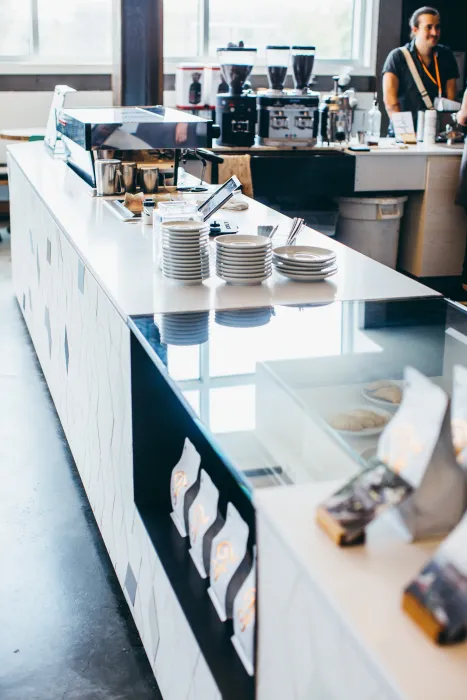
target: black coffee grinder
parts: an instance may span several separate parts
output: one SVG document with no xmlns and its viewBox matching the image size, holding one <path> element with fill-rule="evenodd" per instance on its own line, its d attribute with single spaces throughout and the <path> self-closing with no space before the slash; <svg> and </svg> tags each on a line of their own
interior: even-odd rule
<svg viewBox="0 0 467 700">
<path fill-rule="evenodd" d="M 257 49 L 237 46 L 218 49 L 217 54 L 224 79 L 229 86 L 229 93 L 218 94 L 216 100 L 216 121 L 221 130 L 221 136 L 218 141 L 219 145 L 246 147 L 254 145 L 257 116 L 256 93 L 244 90 L 244 85 L 253 68 L 257 53 Z"/>
<path fill-rule="evenodd" d="M 317 140 L 319 120 L 318 110 L 320 95 L 308 88 L 312 74 L 315 55 L 315 47 L 266 46 L 266 53 L 270 89 L 258 96 L 259 130 L 259 145 L 280 146 L 311 147 L 315 145 Z M 290 90 L 284 88 L 291 55 L 295 89 Z"/>
</svg>

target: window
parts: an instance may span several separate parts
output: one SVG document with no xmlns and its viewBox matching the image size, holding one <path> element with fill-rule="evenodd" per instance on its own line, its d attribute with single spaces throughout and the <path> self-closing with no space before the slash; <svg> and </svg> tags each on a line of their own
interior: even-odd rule
<svg viewBox="0 0 467 700">
<path fill-rule="evenodd" d="M 0 59 L 41 60 L 48 62 L 110 63 L 112 56 L 112 0 L 20 0 L 0 0 L 0 15 L 2 19 L 0 37 Z"/>
<path fill-rule="evenodd" d="M 245 45 L 258 48 L 258 69 L 265 65 L 263 49 L 267 44 L 292 45 L 317 45 L 317 67 L 320 73 L 333 72 L 338 64 L 368 69 L 374 67 L 377 20 L 379 0 L 312 0 L 288 0 L 286 8 L 283 3 L 273 3 L 269 0 L 184 0 L 178 1 L 164 0 L 164 53 L 166 61 L 192 60 L 203 57 L 215 61 L 217 48 L 232 42 L 244 41 Z"/>
</svg>

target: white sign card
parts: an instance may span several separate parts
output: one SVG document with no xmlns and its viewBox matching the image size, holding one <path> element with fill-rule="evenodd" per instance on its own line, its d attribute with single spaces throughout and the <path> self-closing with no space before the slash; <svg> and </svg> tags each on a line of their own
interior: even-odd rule
<svg viewBox="0 0 467 700">
<path fill-rule="evenodd" d="M 439 437 L 448 404 L 448 395 L 418 371 L 410 367 L 405 370 L 403 398 L 398 411 L 384 430 L 378 442 L 377 457 L 392 470 L 415 488 L 419 487 L 429 464 Z"/>
<path fill-rule="evenodd" d="M 413 116 L 411 112 L 401 112 L 397 113 L 392 113 L 391 120 L 393 125 L 396 141 L 404 143 L 409 143 L 416 144 L 417 142 L 413 120 Z"/>
<path fill-rule="evenodd" d="M 253 548 L 253 562 L 251 570 L 247 578 L 234 599 L 233 621 L 234 635 L 230 638 L 247 672 L 250 676 L 254 676 L 255 633 L 256 615 L 256 547 Z"/>
<path fill-rule="evenodd" d="M 456 365 L 453 370 L 453 386 L 451 404 L 451 427 L 453 444 L 457 462 L 462 468 L 467 469 L 467 369 L 461 365 Z"/>
<path fill-rule="evenodd" d="M 225 523 L 223 527 L 213 540 L 211 552 L 210 573 L 210 585 L 208 592 L 220 619 L 224 622 L 227 618 L 228 603 L 227 598 L 227 589 L 234 576 L 246 555 L 249 532 L 248 526 L 242 518 L 233 504 L 229 502 L 227 508 L 227 514 Z"/>
<path fill-rule="evenodd" d="M 173 511 L 170 515 L 182 538 L 187 536 L 185 518 L 185 499 L 188 491 L 193 487 L 197 480 L 200 466 L 201 458 L 195 447 L 187 437 L 184 443 L 182 454 L 177 464 L 172 471 L 170 485 L 170 492 Z"/>
<path fill-rule="evenodd" d="M 189 552 L 200 575 L 203 579 L 207 578 L 208 573 L 205 568 L 203 555 L 204 539 L 207 532 L 216 520 L 218 516 L 218 511 L 219 491 L 205 470 L 201 469 L 200 476 L 200 489 L 190 508 L 188 516 L 189 522 L 189 535 L 191 548 Z"/>
<path fill-rule="evenodd" d="M 57 123 L 57 112 L 64 108 L 65 104 L 66 94 L 77 91 L 73 88 L 66 85 L 56 85 L 54 91 L 52 102 L 49 113 L 48 118 L 45 137 L 44 141 L 45 145 L 52 149 L 55 149 L 57 138 L 57 131 L 56 127 Z"/>
</svg>

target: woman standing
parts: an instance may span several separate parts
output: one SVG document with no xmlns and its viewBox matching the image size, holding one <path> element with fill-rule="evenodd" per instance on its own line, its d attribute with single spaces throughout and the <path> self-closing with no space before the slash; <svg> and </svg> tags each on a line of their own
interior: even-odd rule
<svg viewBox="0 0 467 700">
<path fill-rule="evenodd" d="M 418 112 L 433 108 L 437 98 L 443 97 L 455 100 L 457 89 L 456 82 L 459 75 L 458 67 L 453 53 L 449 48 L 440 44 L 441 26 L 440 13 L 434 8 L 425 6 L 417 10 L 410 19 L 411 41 L 406 46 L 395 49 L 388 56 L 383 68 L 383 94 L 385 106 L 390 118 L 394 112 L 410 111 L 413 115 L 415 128 Z"/>
</svg>

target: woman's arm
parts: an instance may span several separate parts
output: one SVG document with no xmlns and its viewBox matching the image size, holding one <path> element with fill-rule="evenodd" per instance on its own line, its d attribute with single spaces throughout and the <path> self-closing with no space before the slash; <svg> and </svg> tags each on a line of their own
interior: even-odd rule
<svg viewBox="0 0 467 700">
<path fill-rule="evenodd" d="M 446 86 L 446 95 L 447 99 L 452 100 L 456 100 L 457 94 L 457 82 L 456 78 L 452 78 L 447 81 Z"/>
<path fill-rule="evenodd" d="M 400 112 L 401 110 L 398 97 L 399 89 L 399 79 L 394 73 L 386 72 L 383 76 L 383 98 L 386 109 L 389 116 L 391 119 L 392 114 L 396 112 Z"/>
</svg>

